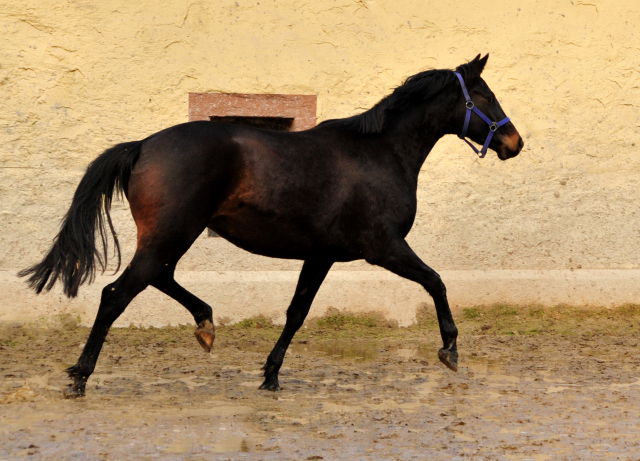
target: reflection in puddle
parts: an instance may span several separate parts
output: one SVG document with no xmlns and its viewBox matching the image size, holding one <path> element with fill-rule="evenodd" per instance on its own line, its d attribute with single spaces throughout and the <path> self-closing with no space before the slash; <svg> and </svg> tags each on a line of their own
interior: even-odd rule
<svg viewBox="0 0 640 461">
<path fill-rule="evenodd" d="M 333 358 L 340 359 L 371 360 L 375 359 L 378 355 L 379 350 L 379 346 L 375 344 L 355 344 L 334 342 L 334 343 L 301 344 L 291 348 L 293 352 L 297 353 L 308 352 L 312 352 L 321 353 Z"/>
<path fill-rule="evenodd" d="M 214 452 L 222 453 L 227 452 L 249 452 L 249 444 L 246 438 L 240 435 L 231 435 L 224 438 L 215 443 L 211 450 Z"/>
<path fill-rule="evenodd" d="M 479 356 L 470 356 L 464 358 L 463 365 L 470 369 L 472 371 L 476 373 L 490 374 L 504 374 L 505 372 L 503 367 L 499 364 L 497 360 L 488 359 L 487 357 Z"/>
<path fill-rule="evenodd" d="M 570 387 L 564 386 L 551 386 L 546 389 L 546 393 L 549 394 L 559 392 L 570 389 Z"/>
<path fill-rule="evenodd" d="M 302 354 L 310 352 L 319 353 L 337 359 L 350 359 L 367 361 L 375 359 L 384 354 L 395 357 L 432 359 L 437 357 L 437 351 L 432 351 L 430 347 L 426 346 L 410 347 L 396 347 L 398 346 L 385 347 L 375 343 L 361 343 L 337 342 L 327 343 L 321 342 L 317 343 L 292 345 L 291 348 L 292 353 Z"/>
<path fill-rule="evenodd" d="M 406 359 L 424 359 L 430 365 L 438 364 L 437 351 L 432 345 L 409 346 L 397 347 L 399 346 L 385 347 L 375 343 L 357 343 L 336 341 L 331 343 L 322 342 L 296 345 L 292 348 L 294 353 L 305 355 L 312 353 L 318 353 L 339 360 L 346 359 L 368 361 L 379 359 L 385 357 L 392 357 Z M 470 356 L 462 355 L 459 364 L 461 370 L 465 368 L 482 378 L 488 381 L 490 386 L 507 384 L 515 385 L 527 379 L 523 376 L 516 376 L 506 370 L 503 359 L 489 358 L 485 356 Z M 395 376 L 390 380 L 395 381 L 403 379 Z M 425 385 L 425 387 L 435 386 L 434 382 Z M 405 379 L 413 379 L 411 376 Z M 327 380 L 324 384 L 330 384 Z"/>
<path fill-rule="evenodd" d="M 542 454 L 538 454 L 516 455 L 512 455 L 507 454 L 503 455 L 509 460 L 528 461 L 545 461 L 551 459 L 551 456 Z"/>
</svg>

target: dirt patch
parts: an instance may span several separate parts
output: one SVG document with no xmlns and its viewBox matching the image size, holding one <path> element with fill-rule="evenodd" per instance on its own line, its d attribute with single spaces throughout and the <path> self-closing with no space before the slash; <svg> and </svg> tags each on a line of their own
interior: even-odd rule
<svg viewBox="0 0 640 461">
<path fill-rule="evenodd" d="M 0 330 L 0 459 L 17 459 L 30 454 L 34 459 L 244 459 L 256 460 L 309 459 L 492 459 L 637 459 L 640 449 L 638 426 L 640 419 L 640 312 L 634 305 L 612 310 L 495 306 L 458 312 L 460 367 L 456 374 L 440 365 L 436 356 L 440 343 L 433 314 L 425 311 L 413 328 L 397 328 L 374 315 L 343 318 L 336 312 L 306 324 L 295 339 L 281 372 L 281 393 L 259 391 L 261 368 L 281 329 L 264 319 L 218 328 L 213 354 L 204 353 L 193 336 L 193 327 L 154 329 L 114 329 L 107 340 L 96 369 L 87 386 L 87 397 L 76 401 L 61 400 L 61 390 L 69 383 L 62 370 L 75 362 L 89 331 L 70 322 L 60 329 L 29 329 L 18 325 Z"/>
</svg>

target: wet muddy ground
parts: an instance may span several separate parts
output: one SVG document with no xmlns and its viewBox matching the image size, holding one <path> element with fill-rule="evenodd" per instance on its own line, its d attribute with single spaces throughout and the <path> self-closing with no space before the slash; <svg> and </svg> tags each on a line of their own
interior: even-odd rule
<svg viewBox="0 0 640 461">
<path fill-rule="evenodd" d="M 410 329 L 394 328 L 375 318 L 332 316 L 306 326 L 295 339 L 280 375 L 281 392 L 259 391 L 261 367 L 281 328 L 251 320 L 235 326 L 219 328 L 214 353 L 206 354 L 199 348 L 190 327 L 159 329 L 115 329 L 106 343 L 84 399 L 63 401 L 60 391 L 68 384 L 63 369 L 74 363 L 89 332 L 84 328 L 58 328 L 38 329 L 17 325 L 0 329 L 0 459 L 73 459 L 348 460 L 463 459 L 484 460 L 640 459 L 640 311 L 600 311 L 588 317 L 574 311 L 506 312 L 496 308 L 493 313 L 468 309 L 458 313 L 460 332 L 460 369 L 455 374 L 437 362 L 438 334 L 432 318 Z"/>
</svg>

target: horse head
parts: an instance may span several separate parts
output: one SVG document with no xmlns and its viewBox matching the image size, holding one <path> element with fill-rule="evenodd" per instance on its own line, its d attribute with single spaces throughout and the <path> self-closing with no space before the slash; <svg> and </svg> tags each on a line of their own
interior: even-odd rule
<svg viewBox="0 0 640 461">
<path fill-rule="evenodd" d="M 456 104 L 455 114 L 456 124 L 460 127 L 457 132 L 459 137 L 466 141 L 482 158 L 486 152 L 487 148 L 494 150 L 500 159 L 504 160 L 517 156 L 523 147 L 524 142 L 513 124 L 505 114 L 493 92 L 481 77 L 482 72 L 488 59 L 488 54 L 481 58 L 479 54 L 473 61 L 457 67 L 456 72 L 461 90 L 459 100 Z M 468 138 L 483 146 L 482 150 L 477 149 L 464 138 Z"/>
</svg>

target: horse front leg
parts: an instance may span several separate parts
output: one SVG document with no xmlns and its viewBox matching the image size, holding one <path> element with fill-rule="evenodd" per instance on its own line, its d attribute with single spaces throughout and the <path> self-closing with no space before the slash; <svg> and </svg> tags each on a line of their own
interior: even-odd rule
<svg viewBox="0 0 640 461">
<path fill-rule="evenodd" d="M 438 354 L 440 361 L 451 370 L 457 371 L 458 356 L 456 344 L 458 333 L 447 299 L 445 286 L 437 272 L 428 266 L 418 257 L 404 240 L 397 240 L 388 246 L 384 254 L 374 256 L 367 258 L 368 262 L 382 267 L 404 278 L 421 284 L 434 300 L 441 335 L 443 342 L 443 347 Z"/>
<path fill-rule="evenodd" d="M 314 298 L 332 265 L 334 261 L 318 260 L 306 260 L 303 266 L 293 298 L 287 311 L 287 318 L 285 326 L 281 335 L 263 367 L 265 380 L 259 389 L 275 391 L 280 390 L 278 374 L 283 362 L 286 351 L 294 335 L 302 325 L 308 313 Z"/>
</svg>

